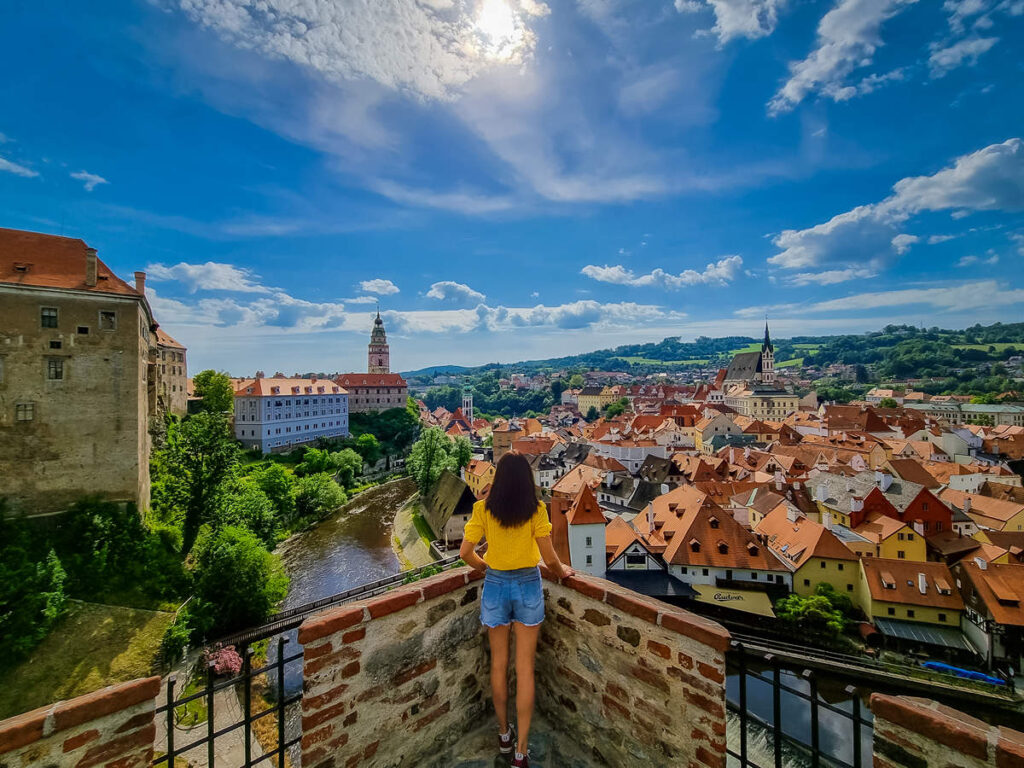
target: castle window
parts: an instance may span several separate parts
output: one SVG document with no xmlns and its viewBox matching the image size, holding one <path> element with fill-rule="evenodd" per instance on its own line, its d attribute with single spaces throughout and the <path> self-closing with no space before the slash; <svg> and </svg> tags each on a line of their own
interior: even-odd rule
<svg viewBox="0 0 1024 768">
<path fill-rule="evenodd" d="M 62 342 L 59 340 L 51 340 L 49 343 L 49 348 L 58 350 L 62 348 Z"/>
<path fill-rule="evenodd" d="M 34 419 L 34 403 L 28 402 L 30 403 L 20 403 L 16 405 L 16 420 L 20 422 L 25 421 L 30 421 Z"/>
<path fill-rule="evenodd" d="M 89 326 L 78 326 L 76 332 L 80 335 L 88 335 L 90 331 Z"/>
<path fill-rule="evenodd" d="M 58 328 L 58 309 L 51 307 L 43 307 L 41 310 L 41 327 L 46 328 Z"/>
<path fill-rule="evenodd" d="M 111 331 L 116 330 L 117 325 L 116 312 L 112 311 L 99 311 L 99 326 L 100 330 L 107 330 Z"/>
<path fill-rule="evenodd" d="M 49 359 L 47 362 L 47 376 L 48 380 L 63 380 L 64 376 L 64 361 L 60 359 Z"/>
</svg>

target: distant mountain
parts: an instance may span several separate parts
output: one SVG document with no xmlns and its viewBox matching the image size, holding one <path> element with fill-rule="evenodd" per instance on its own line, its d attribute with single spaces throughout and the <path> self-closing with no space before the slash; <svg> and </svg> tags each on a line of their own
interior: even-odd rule
<svg viewBox="0 0 1024 768">
<path fill-rule="evenodd" d="M 437 365 L 409 371 L 402 371 L 401 375 L 406 378 L 417 376 L 447 374 L 445 375 L 458 374 L 476 369 L 457 365 Z"/>
</svg>

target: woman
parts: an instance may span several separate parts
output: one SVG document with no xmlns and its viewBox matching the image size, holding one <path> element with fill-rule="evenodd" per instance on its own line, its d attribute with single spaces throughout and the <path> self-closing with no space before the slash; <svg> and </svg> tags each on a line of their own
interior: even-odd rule
<svg viewBox="0 0 1024 768">
<path fill-rule="evenodd" d="M 471 567 L 485 572 L 481 606 L 481 621 L 488 629 L 491 652 L 491 682 L 494 705 L 499 727 L 499 750 L 504 754 L 515 752 L 511 765 L 517 768 L 529 768 L 528 737 L 534 702 L 534 660 L 540 625 L 544 617 L 544 600 L 538 564 L 542 556 L 549 569 L 561 577 L 572 575 L 572 569 L 562 564 L 555 553 L 550 536 L 552 528 L 544 503 L 538 502 L 531 467 L 523 455 L 511 452 L 500 458 L 487 500 L 477 501 L 466 525 L 460 555 Z M 510 627 L 515 629 L 516 653 L 518 739 L 507 717 Z M 487 552 L 482 559 L 476 552 L 476 546 L 483 539 L 487 540 Z"/>
</svg>

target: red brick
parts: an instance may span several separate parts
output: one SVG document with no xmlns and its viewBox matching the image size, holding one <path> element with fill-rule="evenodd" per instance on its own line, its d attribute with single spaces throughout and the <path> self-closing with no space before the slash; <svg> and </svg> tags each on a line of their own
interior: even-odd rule
<svg viewBox="0 0 1024 768">
<path fill-rule="evenodd" d="M 381 683 L 363 691 L 356 696 L 356 701 L 360 703 L 379 697 L 385 688 Z"/>
<path fill-rule="evenodd" d="M 147 701 L 153 701 L 160 691 L 161 681 L 160 677 L 150 677 L 108 687 L 70 700 L 57 703 L 53 710 L 53 722 L 55 731 L 65 730 L 129 708 Z"/>
<path fill-rule="evenodd" d="M 155 739 L 156 731 L 155 724 L 150 724 L 149 726 L 127 734 L 114 738 L 90 748 L 78 762 L 75 768 L 89 768 L 114 758 L 123 756 L 137 747 L 152 746 Z"/>
<path fill-rule="evenodd" d="M 472 568 L 470 568 L 467 573 L 466 577 L 468 582 L 466 583 L 480 580 L 485 577 L 485 573 Z"/>
<path fill-rule="evenodd" d="M 374 741 L 365 747 L 363 753 L 363 758 L 368 759 L 372 758 L 376 753 L 380 743 L 379 741 Z"/>
<path fill-rule="evenodd" d="M 629 709 L 628 709 L 612 697 L 604 694 L 601 698 L 605 708 L 605 717 L 609 716 L 608 710 L 616 714 L 623 719 L 629 721 L 631 718 Z"/>
<path fill-rule="evenodd" d="M 323 693 L 313 696 L 305 695 L 302 700 L 302 707 L 306 710 L 313 711 L 321 709 L 341 697 L 350 686 L 346 683 L 342 683 L 337 686 Z"/>
<path fill-rule="evenodd" d="M 644 683 L 665 693 L 669 693 L 670 689 L 669 685 L 666 681 L 661 673 L 651 670 L 641 666 L 633 666 L 630 671 L 633 676 Z"/>
<path fill-rule="evenodd" d="M 621 594 L 613 591 L 607 591 L 606 600 L 608 604 L 619 610 L 653 624 L 657 622 L 658 609 L 646 601 L 630 595 Z"/>
<path fill-rule="evenodd" d="M 1021 768 L 1024 764 L 1024 735 L 1000 726 L 1000 735 L 996 748 L 996 768 Z M 1012 734 L 1015 738 L 1006 738 L 1007 734 Z"/>
<path fill-rule="evenodd" d="M 364 608 L 360 606 L 343 606 L 307 619 L 300 627 L 298 634 L 298 642 L 304 645 L 360 623 L 364 616 Z"/>
<path fill-rule="evenodd" d="M 437 663 L 437 659 L 431 659 L 413 667 L 404 670 L 398 673 L 392 678 L 391 683 L 393 686 L 397 687 L 435 668 Z"/>
<path fill-rule="evenodd" d="M 922 754 L 921 747 L 894 731 L 886 727 L 880 722 L 878 726 L 874 730 L 875 734 L 884 739 L 895 743 L 913 753 Z"/>
<path fill-rule="evenodd" d="M 116 733 L 122 733 L 134 730 L 138 728 L 153 722 L 155 714 L 154 711 L 147 711 L 135 715 L 127 720 L 117 729 Z"/>
<path fill-rule="evenodd" d="M 345 633 L 342 635 L 341 642 L 346 644 L 356 642 L 363 639 L 366 634 L 366 627 L 364 626 Z"/>
<path fill-rule="evenodd" d="M 671 716 L 663 709 L 642 698 L 636 698 L 635 707 L 661 722 L 665 727 L 669 727 L 672 722 Z"/>
<path fill-rule="evenodd" d="M 328 740 L 333 733 L 334 729 L 332 724 L 328 724 L 319 730 L 311 732 L 305 732 L 301 739 L 301 748 L 303 752 L 307 751 L 310 747 Z"/>
<path fill-rule="evenodd" d="M 422 593 L 425 600 L 432 599 L 449 593 L 466 585 L 466 573 L 461 569 L 451 573 L 440 574 L 422 581 L 421 586 Z"/>
<path fill-rule="evenodd" d="M 436 708 L 426 715 L 413 723 L 410 727 L 411 731 L 416 732 L 428 725 L 439 717 L 450 711 L 450 702 L 446 702 Z"/>
<path fill-rule="evenodd" d="M 871 696 L 871 708 L 876 718 L 887 720 L 954 750 L 984 760 L 988 760 L 988 729 L 983 729 L 959 717 L 954 717 L 931 708 L 926 701 L 903 696 L 895 697 L 876 693 Z"/>
<path fill-rule="evenodd" d="M 582 690 L 593 690 L 592 684 L 587 680 L 572 670 L 562 665 L 556 666 L 556 672 L 578 686 Z"/>
<path fill-rule="evenodd" d="M 700 744 L 695 751 L 695 757 L 710 768 L 725 768 L 726 764 L 726 755 L 724 747 L 720 750 L 709 749 Z"/>
<path fill-rule="evenodd" d="M 686 636 L 710 646 L 716 650 L 723 652 L 728 650 L 730 642 L 730 635 L 726 629 L 716 623 L 690 613 L 679 611 L 670 611 L 661 614 L 660 623 L 662 627 Z"/>
<path fill-rule="evenodd" d="M 138 755 L 140 754 L 131 755 L 106 763 L 104 768 L 142 768 L 152 762 L 152 756 L 151 752 L 145 755 Z"/>
<path fill-rule="evenodd" d="M 319 645 L 311 646 L 304 646 L 303 653 L 305 661 L 309 661 L 320 657 L 330 653 L 333 649 L 332 643 L 328 641 Z"/>
<path fill-rule="evenodd" d="M 334 751 L 346 745 L 349 740 L 349 734 L 344 732 L 337 737 L 327 742 L 326 746 L 329 751 Z"/>
<path fill-rule="evenodd" d="M 95 729 L 92 729 L 82 732 L 65 740 L 61 749 L 65 753 L 72 751 L 94 740 L 99 737 L 99 731 Z"/>
<path fill-rule="evenodd" d="M 373 599 L 367 605 L 372 619 L 380 618 L 416 604 L 422 598 L 419 589 L 400 589 Z"/>
<path fill-rule="evenodd" d="M 341 674 L 342 678 L 349 678 L 359 673 L 360 669 L 360 663 L 357 661 L 353 661 L 346 665 L 341 670 Z"/>
<path fill-rule="evenodd" d="M 361 657 L 361 652 L 357 649 L 350 647 L 344 646 L 334 653 L 304 662 L 304 671 L 307 676 L 314 674 L 322 669 L 336 666 L 342 661 L 357 659 Z"/>
<path fill-rule="evenodd" d="M 604 601 L 606 593 L 606 589 L 596 582 L 577 574 L 562 580 L 562 584 L 582 594 L 599 601 Z"/>
<path fill-rule="evenodd" d="M 630 695 L 624 688 L 608 680 L 605 685 L 605 689 L 608 694 L 625 703 L 630 702 Z"/>
<path fill-rule="evenodd" d="M 346 701 L 341 701 L 326 708 L 311 712 L 304 712 L 302 718 L 302 728 L 303 732 L 307 732 L 329 721 L 338 717 L 346 711 L 348 704 Z"/>
<path fill-rule="evenodd" d="M 693 669 L 694 663 L 692 657 L 679 651 L 678 656 L 678 662 L 680 666 L 686 669 Z"/>
<path fill-rule="evenodd" d="M 354 724 L 358 719 L 358 711 L 354 711 L 345 717 L 343 723 L 343 727 L 348 727 Z"/>
<path fill-rule="evenodd" d="M 648 640 L 647 647 L 650 652 L 664 659 L 670 659 L 671 655 L 671 651 L 668 646 L 653 640 Z"/>
<path fill-rule="evenodd" d="M 725 717 L 725 712 L 723 704 L 724 698 L 724 688 L 722 691 L 722 701 L 715 700 L 689 689 L 684 689 L 683 693 L 688 703 L 709 714 L 720 719 Z"/>
<path fill-rule="evenodd" d="M 576 631 L 577 627 L 576 623 L 561 613 L 556 613 L 555 620 L 572 631 Z"/>
<path fill-rule="evenodd" d="M 32 743 L 42 738 L 44 724 L 50 707 L 42 707 L 35 710 L 4 720 L 0 724 L 0 754 L 13 750 Z"/>
<path fill-rule="evenodd" d="M 724 674 L 715 667 L 702 662 L 698 662 L 697 665 L 699 673 L 707 679 L 720 684 L 724 682 Z"/>
</svg>

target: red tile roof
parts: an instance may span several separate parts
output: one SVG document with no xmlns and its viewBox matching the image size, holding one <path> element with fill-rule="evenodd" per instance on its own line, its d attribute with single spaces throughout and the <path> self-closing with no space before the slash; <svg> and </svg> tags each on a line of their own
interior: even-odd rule
<svg viewBox="0 0 1024 768">
<path fill-rule="evenodd" d="M 278 395 L 283 397 L 290 396 L 334 394 L 346 394 L 345 390 L 329 379 L 281 378 L 260 378 L 244 381 L 235 392 L 235 396 L 265 396 Z"/>
<path fill-rule="evenodd" d="M 139 297 L 135 289 L 119 278 L 101 261 L 97 258 L 97 285 L 86 286 L 87 244 L 80 239 L 9 229 L 0 228 L 0 283 L 47 288 L 67 289 Z"/>
<path fill-rule="evenodd" d="M 173 347 L 182 349 L 186 348 L 159 327 L 156 332 L 156 339 L 158 344 L 162 346 Z"/>
<path fill-rule="evenodd" d="M 903 560 L 864 558 L 861 562 L 872 599 L 877 601 L 961 611 L 964 606 L 960 594 L 953 586 L 955 582 L 948 568 L 944 563 L 932 562 L 914 562 Z M 922 574 L 924 578 L 924 592 L 920 591 Z"/>
<path fill-rule="evenodd" d="M 348 373 L 338 375 L 334 380 L 343 387 L 370 386 L 407 386 L 406 381 L 397 373 L 380 374 L 358 373 Z"/>
<path fill-rule="evenodd" d="M 593 492 L 589 486 L 583 485 L 567 514 L 567 520 L 570 525 L 599 524 L 604 525 L 606 521 Z"/>
</svg>

